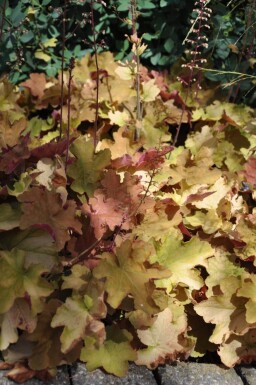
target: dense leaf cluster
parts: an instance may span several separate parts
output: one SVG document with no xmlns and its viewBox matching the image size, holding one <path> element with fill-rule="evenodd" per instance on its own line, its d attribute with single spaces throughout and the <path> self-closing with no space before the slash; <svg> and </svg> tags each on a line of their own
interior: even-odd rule
<svg viewBox="0 0 256 385">
<path fill-rule="evenodd" d="M 229 368 L 240 362 L 252 362 L 256 357 L 256 270 L 255 154 L 256 138 L 254 111 L 248 107 L 217 101 L 211 89 L 198 91 L 197 100 L 187 99 L 160 73 L 141 68 L 141 101 L 143 108 L 142 121 L 136 121 L 136 95 L 133 78 L 128 75 L 127 68 L 115 62 L 111 53 L 99 55 L 99 67 L 102 71 L 99 93 L 99 115 L 96 150 L 92 139 L 94 127 L 96 85 L 94 60 L 89 55 L 76 63 L 69 91 L 67 87 L 69 73 L 64 73 L 63 133 L 59 134 L 61 95 L 60 80 L 33 73 L 18 89 L 5 80 L 0 83 L 0 147 L 0 269 L 4 276 L 0 283 L 0 348 L 7 365 L 16 365 L 9 377 L 24 380 L 33 376 L 48 378 L 58 364 L 83 360 L 90 371 L 100 366 L 119 377 L 125 375 L 129 360 L 152 369 L 165 362 L 202 356 L 208 351 L 218 353 L 222 362 Z M 181 132 L 189 127 L 194 128 L 180 145 L 172 147 L 172 133 L 182 121 Z M 65 136 L 70 129 L 70 140 Z"/>
</svg>

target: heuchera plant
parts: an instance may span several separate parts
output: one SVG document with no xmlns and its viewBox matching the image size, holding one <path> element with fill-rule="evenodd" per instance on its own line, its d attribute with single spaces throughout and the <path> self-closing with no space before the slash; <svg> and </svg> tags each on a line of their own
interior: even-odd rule
<svg viewBox="0 0 256 385">
<path fill-rule="evenodd" d="M 0 84 L 0 147 L 0 271 L 4 273 L 0 283 L 0 347 L 6 366 L 15 367 L 9 373 L 10 378 L 21 381 L 32 377 L 49 378 L 57 365 L 82 360 L 90 371 L 100 366 L 110 373 L 120 376 L 126 375 L 129 360 L 152 369 L 166 362 L 203 356 L 207 351 L 218 353 L 222 362 L 229 368 L 240 362 L 252 362 L 256 357 L 256 281 L 255 276 L 256 214 L 255 210 L 256 164 L 255 148 L 256 140 L 254 111 L 248 107 L 217 101 L 212 90 L 198 90 L 197 102 L 184 104 L 183 94 L 176 91 L 163 74 L 140 67 L 140 101 L 142 109 L 140 136 L 136 135 L 137 123 L 136 109 L 137 93 L 133 75 L 129 66 L 117 64 L 109 52 L 98 55 L 99 93 L 98 141 L 96 149 L 93 141 L 96 85 L 94 60 L 90 55 L 77 62 L 70 81 L 68 73 L 64 75 L 63 136 L 59 136 L 61 88 L 61 79 L 46 78 L 44 74 L 33 74 L 16 89 L 3 78 Z M 190 125 L 193 129 L 184 142 L 172 147 L 172 134 L 183 116 L 180 133 Z M 68 128 L 70 136 L 68 144 L 65 132 Z"/>
</svg>

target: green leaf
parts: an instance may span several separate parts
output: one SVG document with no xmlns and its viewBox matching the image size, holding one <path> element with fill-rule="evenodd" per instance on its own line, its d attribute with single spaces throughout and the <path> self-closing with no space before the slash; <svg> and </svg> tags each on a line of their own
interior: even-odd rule
<svg viewBox="0 0 256 385">
<path fill-rule="evenodd" d="M 55 123 L 50 120 L 48 120 L 42 119 L 38 117 L 34 117 L 30 120 L 29 121 L 27 127 L 23 133 L 24 136 L 28 134 L 29 133 L 32 138 L 34 137 L 38 137 L 42 132 L 50 130 L 53 126 L 54 124 Z"/>
<path fill-rule="evenodd" d="M 32 181 L 32 179 L 28 172 L 25 172 L 20 175 L 20 179 L 16 182 L 15 181 L 12 188 L 7 187 L 9 195 L 12 196 L 18 196 L 28 189 Z M 1 211 L 1 207 L 0 209 Z"/>
<path fill-rule="evenodd" d="M 53 290 L 52 286 L 44 279 L 40 276 L 46 269 L 41 265 L 32 265 L 28 267 L 25 267 L 25 251 L 14 249 L 10 252 L 6 251 L 0 251 L 0 271 L 4 272 L 5 276 L 3 280 L 0 283 L 0 314 L 7 312 L 13 305 L 15 300 L 18 298 L 23 298 L 27 295 L 30 298 L 33 314 L 39 313 L 42 309 L 42 298 L 49 296 Z"/>
<path fill-rule="evenodd" d="M 170 291 L 174 287 L 180 283 L 187 285 L 191 289 L 196 289 L 198 290 L 203 286 L 204 282 L 200 275 L 200 271 L 195 268 L 198 265 L 205 265 L 206 259 L 214 254 L 214 250 L 207 241 L 202 241 L 197 237 L 193 237 L 189 242 L 183 242 L 181 233 L 177 230 L 171 229 L 168 235 L 162 244 L 156 244 L 156 248 L 157 252 L 156 255 L 151 257 L 151 262 L 157 262 L 169 269 L 171 273 L 171 277 L 157 282 L 157 286 L 161 287 L 165 287 Z"/>
<path fill-rule="evenodd" d="M 195 227 L 202 227 L 202 228 L 206 234 L 211 234 L 215 232 L 222 227 L 222 222 L 221 218 L 217 215 L 216 210 L 209 210 L 205 213 L 201 211 L 196 211 L 193 215 L 189 216 L 189 215 L 184 219 L 184 223 L 192 226 L 192 228 Z"/>
<path fill-rule="evenodd" d="M 107 302 L 114 308 L 117 308 L 125 297 L 129 294 L 133 296 L 136 308 L 151 313 L 157 310 L 151 298 L 154 287 L 149 283 L 154 279 L 168 276 L 169 273 L 156 268 L 146 268 L 142 262 L 134 258 L 133 255 L 132 245 L 130 241 L 126 239 L 117 250 L 115 255 L 112 253 L 103 253 L 103 258 L 99 265 L 93 270 L 93 274 L 97 279 L 106 278 L 105 289 L 108 294 Z"/>
<path fill-rule="evenodd" d="M 94 147 L 93 140 L 87 140 L 85 136 L 81 136 L 74 141 L 70 147 L 70 152 L 77 158 L 72 165 L 68 167 L 67 173 L 73 180 L 71 187 L 72 189 L 80 194 L 86 193 L 89 197 L 93 195 L 94 192 L 99 185 L 99 182 L 103 174 L 105 167 L 110 163 L 111 157 L 111 152 L 107 149 L 100 151 L 97 153 L 94 152 Z"/>
<path fill-rule="evenodd" d="M 91 276 L 91 272 L 90 271 L 86 266 L 80 265 L 74 265 L 71 270 L 71 274 L 67 276 L 64 276 L 63 279 L 62 289 L 71 289 L 76 292 L 83 291 L 85 287 L 86 287 Z"/>
<path fill-rule="evenodd" d="M 58 261 L 58 256 L 56 246 L 52 238 L 49 233 L 43 230 L 34 228 L 22 231 L 18 231 L 15 229 L 6 233 L 0 233 L 0 248 L 11 251 L 12 249 L 16 248 L 25 252 L 24 266 L 28 267 L 32 265 L 40 264 L 44 267 L 44 271 L 51 271 L 53 267 Z"/>
<path fill-rule="evenodd" d="M 25 33 L 21 35 L 20 39 L 22 43 L 27 43 L 33 39 L 35 37 L 33 32 L 32 31 L 29 31 L 25 32 Z"/>
<path fill-rule="evenodd" d="M 173 40 L 171 39 L 173 38 L 170 38 L 166 40 L 164 44 L 165 51 L 166 50 L 169 54 L 173 49 L 175 44 Z"/>
<path fill-rule="evenodd" d="M 155 3 L 154 5 L 153 1 L 149 0 L 140 0 L 138 4 L 138 9 L 155 9 Z"/>
<path fill-rule="evenodd" d="M 48 62 L 51 60 L 51 56 L 47 54 L 41 50 L 38 49 L 35 53 L 34 55 L 36 59 L 38 59 L 43 61 L 47 63 Z"/>
<path fill-rule="evenodd" d="M 81 297 L 81 296 L 76 295 L 71 298 L 67 298 L 66 302 L 62 306 L 58 308 L 56 314 L 53 318 L 51 324 L 53 328 L 61 326 L 64 326 L 64 329 L 62 333 L 60 338 L 62 346 L 61 350 L 64 353 L 66 353 L 73 348 L 73 346 L 87 335 L 88 335 L 90 331 L 100 336 L 101 339 L 104 339 L 105 335 L 105 329 L 104 324 L 93 317 L 90 313 L 91 307 L 91 303 L 88 296 Z"/>
<path fill-rule="evenodd" d="M 1 212 L 0 219 L 0 230 L 10 230 L 14 228 L 19 226 L 20 222 L 21 213 L 20 206 L 16 204 L 12 204 L 4 203 L 0 205 L 0 214 Z"/>
<path fill-rule="evenodd" d="M 80 359 L 86 363 L 86 367 L 89 371 L 93 371 L 97 368 L 102 367 L 109 373 L 122 377 L 126 375 L 128 370 L 128 361 L 135 361 L 137 357 L 136 352 L 132 348 L 130 342 L 132 338 L 132 335 L 126 331 L 122 331 L 115 326 L 111 326 L 106 328 L 107 334 L 107 340 L 99 348 L 95 348 L 94 344 L 87 338 L 85 338 L 85 347 L 82 349 Z"/>
<path fill-rule="evenodd" d="M 142 83 L 142 88 L 141 99 L 145 102 L 150 102 L 155 100 L 158 95 L 159 95 L 160 91 L 159 87 L 155 84 L 155 79 L 151 79 L 151 80 Z"/>
<path fill-rule="evenodd" d="M 232 259 L 229 254 L 221 250 L 216 250 L 215 255 L 207 260 L 206 269 L 209 274 L 205 281 L 205 283 L 208 289 L 207 292 L 208 297 L 214 294 L 214 289 L 219 285 L 222 291 L 225 287 L 225 285 L 222 289 L 222 282 L 224 282 L 230 278 L 235 277 L 242 277 L 245 272 L 244 268 L 239 267 Z"/>
<path fill-rule="evenodd" d="M 57 39 L 53 37 L 53 38 L 48 39 L 42 42 L 43 46 L 46 48 L 51 47 L 55 47 L 57 43 Z"/>
</svg>

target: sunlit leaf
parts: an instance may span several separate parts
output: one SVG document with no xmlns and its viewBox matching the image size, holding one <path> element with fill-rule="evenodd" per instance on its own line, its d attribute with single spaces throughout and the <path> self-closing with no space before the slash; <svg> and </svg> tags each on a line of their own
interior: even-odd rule
<svg viewBox="0 0 256 385">
<path fill-rule="evenodd" d="M 106 278 L 105 289 L 108 294 L 107 301 L 113 308 L 117 308 L 125 297 L 129 294 L 131 294 L 134 300 L 135 307 L 138 309 L 142 309 L 150 313 L 156 309 L 151 298 L 152 292 L 155 286 L 148 281 L 168 275 L 167 271 L 162 271 L 156 268 L 146 268 L 143 263 L 133 258 L 132 253 L 132 245 L 130 241 L 126 241 L 117 249 L 116 254 L 112 253 L 104 253 L 100 264 L 94 269 L 93 274 L 96 278 Z"/>
<path fill-rule="evenodd" d="M 203 285 L 203 280 L 200 274 L 200 270 L 196 269 L 196 266 L 201 265 L 205 265 L 207 258 L 211 257 L 215 252 L 208 242 L 202 241 L 197 237 L 193 237 L 187 242 L 183 242 L 181 233 L 178 230 L 172 229 L 162 243 L 156 244 L 156 255 L 151 257 L 151 262 L 157 262 L 166 267 L 171 273 L 170 278 L 159 281 L 156 283 L 161 287 L 166 287 L 169 291 L 177 284 L 182 283 L 193 289 L 200 289 Z"/>
<path fill-rule="evenodd" d="M 186 329 L 186 321 L 176 325 L 173 321 L 173 315 L 171 309 L 167 308 L 156 316 L 153 325 L 149 328 L 145 330 L 138 330 L 137 333 L 139 338 L 143 344 L 148 347 L 138 351 L 138 358 L 135 362 L 140 365 L 145 365 L 149 368 L 152 369 L 156 367 L 160 364 L 164 364 L 167 360 L 175 361 L 180 354 L 187 354 L 189 350 L 189 346 L 186 346 L 185 340 L 181 338 Z M 186 318 L 184 313 L 183 318 Z"/>
<path fill-rule="evenodd" d="M 91 298 L 86 295 L 83 297 L 78 296 L 74 296 L 71 298 L 67 298 L 66 302 L 61 306 L 57 309 L 56 315 L 53 318 L 51 324 L 52 327 L 64 326 L 64 329 L 62 333 L 60 338 L 62 346 L 61 350 L 64 353 L 68 352 L 73 346 L 87 335 L 91 333 L 95 333 L 103 341 L 105 337 L 105 328 L 103 323 L 94 318 L 90 311 L 93 305 Z"/>
</svg>

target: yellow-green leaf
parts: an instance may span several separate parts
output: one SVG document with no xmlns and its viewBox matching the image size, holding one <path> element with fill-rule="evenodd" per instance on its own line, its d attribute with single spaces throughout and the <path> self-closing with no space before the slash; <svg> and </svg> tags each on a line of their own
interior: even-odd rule
<svg viewBox="0 0 256 385">
<path fill-rule="evenodd" d="M 51 56 L 47 54 L 41 50 L 37 50 L 35 53 L 35 58 L 36 58 L 45 62 L 49 62 L 51 60 Z"/>
<path fill-rule="evenodd" d="M 198 265 L 205 265 L 206 259 L 214 254 L 214 250 L 208 242 L 202 241 L 196 236 L 187 242 L 183 242 L 181 233 L 175 229 L 171 229 L 163 242 L 159 244 L 156 244 L 157 254 L 151 257 L 151 262 L 157 262 L 166 267 L 171 273 L 170 277 L 157 282 L 157 286 L 161 287 L 165 287 L 169 290 L 180 283 L 187 285 L 191 289 L 199 289 L 203 286 L 204 282 L 200 275 L 200 271 L 195 267 Z"/>
<path fill-rule="evenodd" d="M 159 87 L 155 84 L 155 79 L 151 79 L 151 80 L 142 83 L 142 88 L 141 99 L 145 102 L 149 102 L 154 101 L 157 96 L 159 95 L 160 91 Z"/>
<path fill-rule="evenodd" d="M 60 338 L 62 346 L 61 351 L 66 354 L 77 342 L 85 337 L 87 330 L 87 334 L 90 331 L 100 336 L 101 339 L 104 339 L 105 335 L 105 329 L 104 324 L 93 317 L 90 313 L 91 308 L 91 304 L 87 296 L 82 297 L 77 295 L 72 297 L 68 297 L 66 301 L 62 306 L 58 308 L 56 314 L 53 318 L 51 324 L 52 327 L 64 326 L 64 329 L 62 333 Z"/>
<path fill-rule="evenodd" d="M 92 196 L 94 192 L 99 185 L 100 180 L 106 167 L 110 163 L 111 157 L 111 152 L 107 149 L 95 153 L 94 149 L 94 145 L 92 140 L 86 140 L 86 137 L 81 136 L 74 141 L 70 147 L 70 150 L 76 158 L 73 164 L 68 167 L 67 174 L 74 179 L 71 185 L 72 189 L 80 194 L 82 194 L 86 192 L 88 196 Z"/>
<path fill-rule="evenodd" d="M 126 375 L 128 370 L 128 361 L 135 361 L 137 357 L 136 353 L 131 346 L 130 341 L 132 339 L 132 335 L 126 331 L 122 331 L 116 327 L 107 327 L 107 338 L 103 345 L 97 348 L 92 344 L 90 344 L 89 338 L 85 338 L 85 347 L 82 349 L 80 359 L 86 363 L 86 368 L 90 371 L 92 371 L 99 367 L 103 367 L 107 372 L 121 377 Z"/>
</svg>

